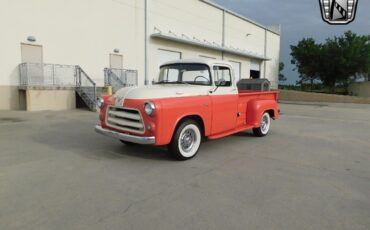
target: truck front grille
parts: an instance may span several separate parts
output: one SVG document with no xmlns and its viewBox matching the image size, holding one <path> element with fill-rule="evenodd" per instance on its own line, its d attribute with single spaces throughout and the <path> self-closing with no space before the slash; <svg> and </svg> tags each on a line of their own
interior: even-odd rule
<svg viewBox="0 0 370 230">
<path fill-rule="evenodd" d="M 139 110 L 126 108 L 114 107 L 109 107 L 107 110 L 106 122 L 108 126 L 124 131 L 125 131 L 142 134 L 145 132 L 145 128 L 143 120 Z"/>
</svg>

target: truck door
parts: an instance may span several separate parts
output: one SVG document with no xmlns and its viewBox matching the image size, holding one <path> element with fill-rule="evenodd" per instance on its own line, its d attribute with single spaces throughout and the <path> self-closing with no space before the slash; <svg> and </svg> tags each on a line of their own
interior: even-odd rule
<svg viewBox="0 0 370 230">
<path fill-rule="evenodd" d="M 215 84 L 219 85 L 210 96 L 212 104 L 212 135 L 215 135 L 232 130 L 236 128 L 237 116 L 238 96 L 238 91 L 233 81 L 232 75 L 230 67 L 224 66 L 213 66 L 213 75 Z"/>
</svg>

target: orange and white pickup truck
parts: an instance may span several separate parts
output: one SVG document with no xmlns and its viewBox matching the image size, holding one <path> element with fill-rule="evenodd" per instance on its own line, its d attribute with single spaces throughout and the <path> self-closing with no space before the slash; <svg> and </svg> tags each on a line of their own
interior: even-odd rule
<svg viewBox="0 0 370 230">
<path fill-rule="evenodd" d="M 179 160 L 187 160 L 192 158 L 197 154 L 203 139 L 217 139 L 251 129 L 256 136 L 262 137 L 267 135 L 270 129 L 271 121 L 278 118 L 278 91 L 244 90 L 238 89 L 231 64 L 227 62 L 214 60 L 180 60 L 167 63 L 161 66 L 158 78 L 153 81 L 153 85 L 141 87 L 123 88 L 118 91 L 112 96 L 104 96 L 98 99 L 98 105 L 100 109 L 100 124 L 95 127 L 96 132 L 117 139 L 126 144 L 135 144 L 161 146 L 168 146 L 169 151 Z"/>
</svg>

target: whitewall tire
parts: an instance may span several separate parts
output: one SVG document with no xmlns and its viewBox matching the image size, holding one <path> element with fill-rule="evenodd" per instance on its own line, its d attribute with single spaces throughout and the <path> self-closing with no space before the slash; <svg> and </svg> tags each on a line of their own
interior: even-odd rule
<svg viewBox="0 0 370 230">
<path fill-rule="evenodd" d="M 169 149 L 170 151 L 175 158 L 182 161 L 191 159 L 196 156 L 199 150 L 202 140 L 202 134 L 198 124 L 192 120 L 186 120 L 180 124 L 180 125 L 176 130 L 171 143 L 170 142 Z"/>
<path fill-rule="evenodd" d="M 266 112 L 262 115 L 261 119 L 260 126 L 259 128 L 254 128 L 253 131 L 254 135 L 259 137 L 263 137 L 267 135 L 270 129 L 271 123 L 271 118 L 269 113 L 267 112 Z"/>
</svg>

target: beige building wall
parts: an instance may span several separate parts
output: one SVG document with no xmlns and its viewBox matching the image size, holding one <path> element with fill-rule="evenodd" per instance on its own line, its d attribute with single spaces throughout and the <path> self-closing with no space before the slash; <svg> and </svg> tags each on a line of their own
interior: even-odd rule
<svg viewBox="0 0 370 230">
<path fill-rule="evenodd" d="M 45 111 L 47 110 L 52 111 L 67 110 L 71 110 L 76 108 L 76 94 L 73 89 L 69 90 L 41 90 L 34 89 L 30 90 L 27 90 L 25 96 L 26 96 L 27 106 L 26 111 Z"/>
<path fill-rule="evenodd" d="M 0 110 L 18 110 L 19 108 L 19 99 L 18 86 L 0 85 Z"/>
</svg>

